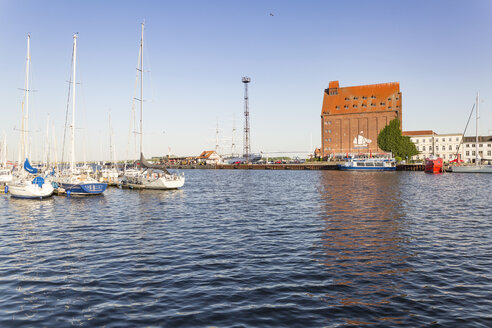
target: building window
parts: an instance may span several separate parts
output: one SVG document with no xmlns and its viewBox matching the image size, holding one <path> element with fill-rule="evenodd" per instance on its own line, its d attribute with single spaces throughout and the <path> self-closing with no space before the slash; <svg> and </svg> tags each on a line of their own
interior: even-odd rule
<svg viewBox="0 0 492 328">
<path fill-rule="evenodd" d="M 335 107 L 337 111 L 338 110 L 340 109 L 340 106 L 337 106 Z"/>
<path fill-rule="evenodd" d="M 419 146 L 416 146 L 417 151 L 419 151 Z"/>
<path fill-rule="evenodd" d="M 347 109 L 348 107 L 348 105 L 345 105 L 344 108 Z"/>
<path fill-rule="evenodd" d="M 424 146 L 426 145 L 422 146 L 422 151 L 425 151 L 426 150 L 426 146 Z"/>
<path fill-rule="evenodd" d="M 330 138 L 327 140 L 330 142 L 333 140 Z"/>
<path fill-rule="evenodd" d="M 483 144 L 479 144 L 479 147 L 483 147 Z"/>
<path fill-rule="evenodd" d="M 327 130 L 328 133 L 331 133 L 331 130 Z"/>
<path fill-rule="evenodd" d="M 354 100 L 358 100 L 358 97 L 356 96 L 353 97 Z"/>
<path fill-rule="evenodd" d="M 439 147 L 437 146 L 435 146 L 436 151 L 440 150 L 439 149 Z"/>
<path fill-rule="evenodd" d="M 452 145 L 449 145 L 449 150 L 452 150 Z"/>
<path fill-rule="evenodd" d="M 371 103 L 371 107 L 372 105 L 373 107 L 377 105 L 375 103 Z"/>
<path fill-rule="evenodd" d="M 466 151 L 466 156 L 469 156 L 470 155 L 469 151 Z"/>
<path fill-rule="evenodd" d="M 367 105 L 366 104 L 362 104 L 362 107 L 367 107 Z"/>
<path fill-rule="evenodd" d="M 445 138 L 442 138 L 442 142 L 445 142 Z"/>
<path fill-rule="evenodd" d="M 377 97 L 373 95 L 372 94 L 371 98 L 374 99 Z"/>
<path fill-rule="evenodd" d="M 470 144 L 466 144 L 466 147 L 469 148 L 470 146 Z"/>
<path fill-rule="evenodd" d="M 391 109 L 392 107 L 393 106 L 388 106 L 388 109 Z"/>
<path fill-rule="evenodd" d="M 416 139 L 416 143 L 419 143 L 419 139 Z"/>
<path fill-rule="evenodd" d="M 348 101 L 350 99 L 347 97 L 346 96 L 345 101 Z"/>
<path fill-rule="evenodd" d="M 399 108 L 399 105 L 396 105 L 396 108 Z"/>
<path fill-rule="evenodd" d="M 456 150 L 460 149 L 459 148 L 459 145 L 456 145 Z"/>
<path fill-rule="evenodd" d="M 451 142 L 452 140 L 452 138 L 449 138 L 448 141 Z"/>
<path fill-rule="evenodd" d="M 368 98 L 365 96 L 362 97 L 363 101 L 364 100 Z"/>
<path fill-rule="evenodd" d="M 328 121 L 328 125 L 331 125 L 333 123 L 330 121 Z"/>
<path fill-rule="evenodd" d="M 475 156 L 475 151 L 472 151 L 472 156 Z"/>
<path fill-rule="evenodd" d="M 353 107 L 356 108 L 359 106 L 355 104 L 354 103 Z"/>
<path fill-rule="evenodd" d="M 488 147 L 492 147 L 492 144 L 488 144 Z"/>
<path fill-rule="evenodd" d="M 380 105 L 383 106 L 386 104 L 384 102 L 380 102 Z"/>
<path fill-rule="evenodd" d="M 444 153 L 443 155 L 443 159 L 446 159 L 446 155 Z"/>
<path fill-rule="evenodd" d="M 445 146 L 443 144 L 442 149 L 443 150 L 445 150 Z"/>
<path fill-rule="evenodd" d="M 491 156 L 492 151 L 488 150 L 487 153 L 488 156 Z"/>
</svg>

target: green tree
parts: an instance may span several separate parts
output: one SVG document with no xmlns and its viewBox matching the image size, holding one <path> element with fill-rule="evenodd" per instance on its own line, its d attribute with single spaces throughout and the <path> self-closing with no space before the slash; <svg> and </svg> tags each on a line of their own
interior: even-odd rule
<svg viewBox="0 0 492 328">
<path fill-rule="evenodd" d="M 378 138 L 378 146 L 384 151 L 388 152 L 392 152 L 393 156 L 403 158 L 409 158 L 419 153 L 415 145 L 411 142 L 410 138 L 406 136 L 402 136 L 402 132 L 400 128 L 400 122 L 396 117 L 394 120 L 390 121 L 388 125 L 379 133 Z"/>
</svg>

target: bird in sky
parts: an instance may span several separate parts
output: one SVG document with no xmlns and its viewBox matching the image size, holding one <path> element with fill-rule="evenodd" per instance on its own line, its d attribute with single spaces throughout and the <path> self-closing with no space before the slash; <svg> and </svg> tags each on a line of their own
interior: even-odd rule
<svg viewBox="0 0 492 328">
<path fill-rule="evenodd" d="M 274 14 L 273 13 L 269 13 L 270 16 L 274 16 Z"/>
</svg>

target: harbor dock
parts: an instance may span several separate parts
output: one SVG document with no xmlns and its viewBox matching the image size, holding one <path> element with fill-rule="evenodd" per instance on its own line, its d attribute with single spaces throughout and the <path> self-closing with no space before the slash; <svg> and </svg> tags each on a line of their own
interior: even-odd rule
<svg viewBox="0 0 492 328">
<path fill-rule="evenodd" d="M 171 169 L 217 169 L 221 170 L 228 169 L 253 170 L 338 170 L 337 164 L 341 164 L 343 162 L 315 162 L 313 163 L 289 164 L 226 164 L 186 165 L 172 165 L 168 167 Z M 424 164 L 397 164 L 397 171 L 424 171 Z"/>
</svg>

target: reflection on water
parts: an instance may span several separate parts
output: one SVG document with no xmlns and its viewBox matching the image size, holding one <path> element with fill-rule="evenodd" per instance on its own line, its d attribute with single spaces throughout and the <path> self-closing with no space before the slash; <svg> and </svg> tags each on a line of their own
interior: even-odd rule
<svg viewBox="0 0 492 328">
<path fill-rule="evenodd" d="M 432 325 L 450 327 L 492 327 L 490 315 L 491 298 L 492 209 L 489 202 L 492 176 L 458 175 L 426 175 L 420 172 L 363 172 L 220 170 L 194 170 L 187 173 L 187 184 L 180 190 L 167 192 L 110 188 L 100 197 L 56 197 L 42 201 L 17 200 L 3 194 L 0 203 L 0 327 L 70 326 L 119 327 L 163 326 L 168 327 L 339 327 L 343 326 L 420 327 Z"/>
<path fill-rule="evenodd" d="M 397 278 L 410 269 L 404 262 L 408 255 L 402 245 L 403 240 L 399 233 L 403 217 L 399 184 L 400 175 L 390 172 L 379 173 L 361 172 L 337 172 L 337 174 L 325 174 L 320 192 L 323 205 L 325 228 L 323 240 L 326 256 L 324 264 L 333 277 L 333 290 L 323 296 L 330 306 L 339 306 L 367 308 L 380 307 L 391 302 L 391 298 L 403 295 Z M 348 324 L 376 323 L 381 320 L 399 323 L 401 313 L 388 316 L 372 309 L 378 315 L 373 316 L 374 321 L 368 322 L 367 312 L 358 316 L 352 311 L 345 319 Z"/>
</svg>

